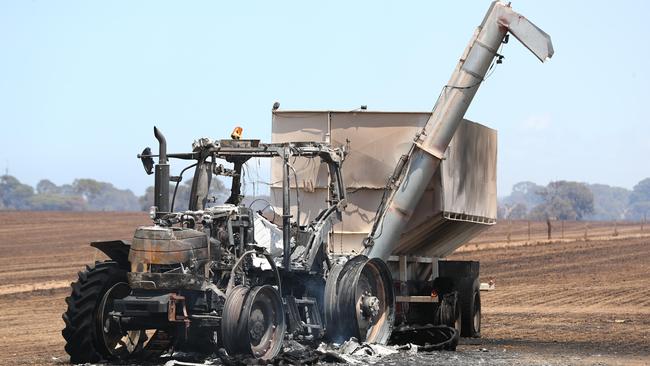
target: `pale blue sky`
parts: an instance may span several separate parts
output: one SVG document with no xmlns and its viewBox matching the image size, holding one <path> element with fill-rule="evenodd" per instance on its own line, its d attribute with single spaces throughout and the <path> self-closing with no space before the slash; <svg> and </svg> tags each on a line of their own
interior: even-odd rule
<svg viewBox="0 0 650 366">
<path fill-rule="evenodd" d="M 151 131 L 155 123 L 166 133 L 172 151 L 188 151 L 193 139 L 202 136 L 225 138 L 236 124 L 243 126 L 246 136 L 270 140 L 270 107 L 277 99 L 284 109 L 353 109 L 365 103 L 373 110 L 429 111 L 490 1 L 462 1 L 383 2 L 379 1 L 275 2 L 47 1 L 0 1 L 0 168 L 8 163 L 11 174 L 32 185 L 46 177 L 61 185 L 80 177 L 96 178 L 139 193 L 154 180 L 145 175 L 135 155 L 145 146 L 156 146 Z M 499 130 L 499 195 L 508 194 L 513 184 L 524 179 L 543 184 L 558 179 L 605 183 L 631 188 L 638 180 L 650 176 L 650 127 L 647 116 L 650 46 L 649 1 L 566 1 L 560 2 L 520 0 L 511 5 L 551 35 L 557 52 L 551 61 L 542 65 L 513 38 L 503 51 L 505 61 L 480 89 L 466 116 Z"/>
</svg>

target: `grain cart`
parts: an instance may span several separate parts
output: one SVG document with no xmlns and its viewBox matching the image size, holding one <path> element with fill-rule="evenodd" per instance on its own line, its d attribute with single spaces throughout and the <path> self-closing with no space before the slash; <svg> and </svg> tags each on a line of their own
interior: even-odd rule
<svg viewBox="0 0 650 366">
<path fill-rule="evenodd" d="M 428 323 L 454 325 L 470 336 L 479 334 L 480 299 L 474 301 L 478 263 L 439 260 L 494 221 L 496 138 L 494 131 L 462 119 L 490 64 L 502 58 L 495 52 L 511 32 L 543 61 L 554 53 L 547 35 L 501 2 L 493 2 L 431 113 L 409 114 L 314 112 L 273 112 L 273 143 L 241 139 L 241 129 L 233 132 L 232 139 L 214 140 L 205 137 L 194 142 L 190 152 L 168 154 L 166 140 L 161 131 L 153 128 L 160 149 L 156 155 L 148 147 L 139 155 L 147 174 L 155 174 L 154 205 L 151 211 L 152 225 L 137 228 L 131 242 L 116 240 L 90 243 L 111 258 L 80 271 L 64 312 L 66 350 L 74 363 L 157 355 L 175 347 L 200 347 L 211 352 L 222 346 L 229 352 L 266 360 L 276 357 L 287 337 L 304 342 L 341 341 L 353 336 L 365 342 L 387 343 L 395 324 Z M 257 212 L 242 203 L 242 174 L 246 162 L 253 158 L 273 159 L 270 209 Z M 187 171 L 193 172 L 188 210 L 174 210 L 177 188 Z M 231 179 L 230 196 L 217 205 L 209 194 L 214 175 Z M 187 162 L 178 176 L 170 176 L 170 158 Z M 471 321 L 467 330 L 462 315 L 469 309 Z"/>
</svg>

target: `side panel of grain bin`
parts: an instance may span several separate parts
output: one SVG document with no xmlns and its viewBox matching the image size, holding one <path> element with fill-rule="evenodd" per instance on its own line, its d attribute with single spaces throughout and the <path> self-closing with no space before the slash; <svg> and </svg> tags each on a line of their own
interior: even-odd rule
<svg viewBox="0 0 650 366">
<path fill-rule="evenodd" d="M 342 223 L 336 225 L 330 239 L 330 250 L 337 253 L 359 252 L 363 249 L 362 241 L 371 229 L 376 210 L 383 196 L 387 178 L 391 175 L 401 155 L 407 152 L 415 135 L 429 118 L 430 113 L 350 112 L 273 112 L 273 129 L 272 142 L 305 141 L 330 141 L 335 147 L 349 142 L 350 152 L 343 166 L 344 181 L 348 189 L 348 206 L 344 213 Z M 443 258 L 496 220 L 496 131 L 472 122 L 463 120 L 447 152 L 447 157 L 433 178 L 400 240 L 396 253 L 438 256 Z M 293 164 L 297 171 L 301 211 L 301 224 L 307 223 L 324 207 L 327 196 L 327 171 L 325 165 L 315 160 L 297 158 Z M 273 162 L 272 167 L 271 204 L 281 206 L 280 164 Z M 292 178 L 292 213 L 295 218 L 297 202 L 295 183 Z"/>
</svg>

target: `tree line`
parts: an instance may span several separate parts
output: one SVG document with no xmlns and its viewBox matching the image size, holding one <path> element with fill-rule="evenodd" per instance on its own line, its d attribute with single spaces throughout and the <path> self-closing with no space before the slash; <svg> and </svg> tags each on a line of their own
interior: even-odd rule
<svg viewBox="0 0 650 366">
<path fill-rule="evenodd" d="M 527 181 L 515 184 L 510 195 L 499 199 L 498 217 L 502 219 L 520 219 L 543 220 L 549 219 L 564 220 L 582 220 L 605 221 L 621 220 L 638 221 L 645 220 L 650 214 L 650 178 L 646 178 L 635 185 L 632 190 L 601 184 L 589 184 L 580 182 L 564 181 L 555 181 L 543 186 Z"/>
<path fill-rule="evenodd" d="M 515 184 L 510 195 L 500 198 L 498 204 L 498 219 L 519 219 L 546 220 L 547 218 L 561 220 L 593 220 L 597 221 L 628 220 L 639 221 L 650 215 L 650 178 L 646 178 L 634 186 L 632 190 L 600 184 L 591 184 L 567 181 L 554 181 L 545 186 L 526 181 Z M 57 185 L 46 179 L 39 181 L 35 187 L 23 183 L 11 175 L 2 175 L 0 179 L 0 210 L 78 211 L 147 211 L 153 204 L 153 187 L 148 187 L 142 196 L 135 195 L 131 190 L 116 188 L 110 183 L 89 179 L 76 179 L 70 184 Z M 185 210 L 189 201 L 192 182 L 191 179 L 178 184 L 174 210 Z M 209 194 L 218 202 L 222 202 L 228 195 L 228 190 L 220 180 L 214 179 Z M 170 196 L 174 193 L 175 183 L 170 188 Z"/>
<path fill-rule="evenodd" d="M 154 188 L 149 186 L 142 196 L 137 196 L 129 189 L 118 189 L 110 183 L 89 179 L 76 179 L 70 184 L 57 185 L 49 180 L 45 179 L 39 181 L 35 187 L 23 183 L 11 175 L 2 175 L 0 179 L 0 210 L 67 211 L 148 211 L 153 204 Z M 189 201 L 192 182 L 191 179 L 178 185 L 175 203 L 175 211 L 186 210 Z M 223 200 L 227 195 L 227 189 L 221 181 L 217 179 L 212 181 L 210 193 L 216 200 Z M 170 184 L 170 200 L 175 188 L 175 184 Z"/>
</svg>

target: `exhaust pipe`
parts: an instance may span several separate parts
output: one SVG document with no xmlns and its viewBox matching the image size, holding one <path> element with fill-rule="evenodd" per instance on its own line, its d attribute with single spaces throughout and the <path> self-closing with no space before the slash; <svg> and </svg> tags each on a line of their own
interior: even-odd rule
<svg viewBox="0 0 650 366">
<path fill-rule="evenodd" d="M 167 151 L 166 140 L 161 131 L 156 127 L 154 127 L 154 135 L 159 143 L 159 159 L 158 163 L 155 167 L 154 203 L 156 207 L 156 218 L 160 218 L 169 212 L 170 208 L 169 197 L 170 168 L 168 163 L 166 151 Z"/>
</svg>

